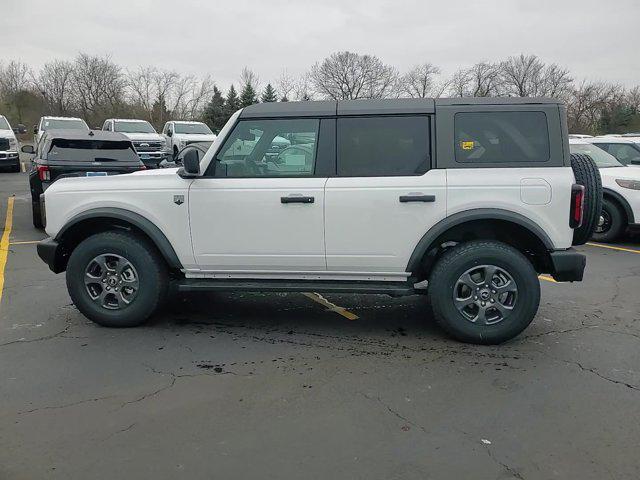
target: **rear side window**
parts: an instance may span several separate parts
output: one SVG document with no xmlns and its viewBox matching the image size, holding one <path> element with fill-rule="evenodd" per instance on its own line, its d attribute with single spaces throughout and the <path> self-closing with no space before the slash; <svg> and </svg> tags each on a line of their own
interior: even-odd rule
<svg viewBox="0 0 640 480">
<path fill-rule="evenodd" d="M 75 140 L 61 139 L 60 138 L 51 140 L 47 155 L 47 160 L 52 161 L 87 162 L 131 162 L 138 163 L 139 159 L 130 142 L 126 141 Z"/>
<path fill-rule="evenodd" d="M 430 161 L 430 131 L 429 116 L 382 116 L 372 117 L 339 118 L 337 125 L 337 176 L 402 176 L 421 175 L 429 169 Z"/>
<path fill-rule="evenodd" d="M 471 112 L 455 114 L 455 157 L 457 162 L 470 163 L 516 163 L 545 162 L 550 159 L 550 149 L 548 128 L 546 115 L 542 112 Z"/>
</svg>

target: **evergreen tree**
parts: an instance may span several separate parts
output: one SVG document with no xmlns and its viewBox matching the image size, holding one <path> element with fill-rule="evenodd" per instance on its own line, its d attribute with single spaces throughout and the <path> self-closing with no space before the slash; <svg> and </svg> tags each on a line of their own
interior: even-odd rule
<svg viewBox="0 0 640 480">
<path fill-rule="evenodd" d="M 224 109 L 225 117 L 225 123 L 240 107 L 240 102 L 235 88 L 232 84 L 227 94 L 225 101 Z"/>
<path fill-rule="evenodd" d="M 218 133 L 224 125 L 227 119 L 225 112 L 225 100 L 217 86 L 214 86 L 212 98 L 205 107 L 204 112 L 204 122 L 210 127 L 214 133 Z"/>
<path fill-rule="evenodd" d="M 283 95 L 280 100 L 282 102 L 288 102 L 289 100 L 287 96 L 285 95 Z"/>
<path fill-rule="evenodd" d="M 257 95 L 256 89 L 254 87 L 251 83 L 247 83 L 243 86 L 240 98 L 240 107 L 244 108 L 259 102 Z"/>
<path fill-rule="evenodd" d="M 152 106 L 151 119 L 151 123 L 158 127 L 158 125 L 161 129 L 164 124 L 170 117 L 170 113 L 167 108 L 166 101 L 164 95 L 160 94 L 153 104 Z"/>
<path fill-rule="evenodd" d="M 270 83 L 268 83 L 262 95 L 261 101 L 264 103 L 271 102 L 275 102 L 277 101 L 277 97 L 275 89 L 274 89 Z"/>
</svg>

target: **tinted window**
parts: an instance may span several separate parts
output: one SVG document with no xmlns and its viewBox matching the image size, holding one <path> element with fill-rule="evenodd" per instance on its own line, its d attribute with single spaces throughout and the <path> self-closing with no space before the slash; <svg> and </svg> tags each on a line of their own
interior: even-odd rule
<svg viewBox="0 0 640 480">
<path fill-rule="evenodd" d="M 589 156 L 596 164 L 599 168 L 616 167 L 622 166 L 622 164 L 616 160 L 616 158 L 610 154 L 592 144 L 570 144 L 570 153 L 584 154 Z"/>
<path fill-rule="evenodd" d="M 314 173 L 318 135 L 319 119 L 284 119 L 282 120 L 245 120 L 238 123 L 226 141 L 221 151 L 218 155 L 215 173 L 216 177 L 303 176 L 310 176 Z"/>
<path fill-rule="evenodd" d="M 633 164 L 640 164 L 640 150 L 635 148 L 633 145 L 625 144 L 607 144 L 597 143 L 595 145 L 603 149 L 615 157 L 617 160 L 626 165 Z"/>
<path fill-rule="evenodd" d="M 115 127 L 114 131 L 118 132 L 127 133 L 156 133 L 156 132 L 152 125 L 145 121 L 115 121 L 114 123 Z"/>
<path fill-rule="evenodd" d="M 381 117 L 338 118 L 337 155 L 337 172 L 339 176 L 398 176 L 419 175 L 425 173 L 429 167 L 429 141 L 430 135 L 429 118 L 425 116 L 401 117 Z"/>
<path fill-rule="evenodd" d="M 550 158 L 549 136 L 546 115 L 542 112 L 475 112 L 473 113 L 459 113 L 455 115 L 455 157 L 458 162 L 486 163 L 547 162 Z"/>
<path fill-rule="evenodd" d="M 132 162 L 137 163 L 140 161 L 130 142 L 126 141 L 75 140 L 59 139 L 53 139 L 48 147 L 47 160 L 52 161 L 93 162 Z"/>
<path fill-rule="evenodd" d="M 77 130 L 89 130 L 88 126 L 83 120 L 67 119 L 45 119 L 42 126 L 42 130 L 60 129 Z"/>
</svg>

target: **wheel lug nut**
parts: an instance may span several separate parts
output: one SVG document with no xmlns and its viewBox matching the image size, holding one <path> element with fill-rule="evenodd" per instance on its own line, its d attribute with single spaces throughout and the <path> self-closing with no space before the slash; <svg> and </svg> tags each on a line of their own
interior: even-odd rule
<svg viewBox="0 0 640 480">
<path fill-rule="evenodd" d="M 493 299 L 489 300 L 492 302 L 490 303 L 495 303 L 495 300 Z"/>
<path fill-rule="evenodd" d="M 103 278 L 102 281 L 104 283 L 106 283 L 106 278 Z"/>
<path fill-rule="evenodd" d="M 486 306 L 486 302 L 483 301 L 481 304 L 483 307 Z"/>
<path fill-rule="evenodd" d="M 107 285 L 106 290 L 109 291 L 110 289 L 109 285 L 108 287 Z"/>
<path fill-rule="evenodd" d="M 478 297 L 476 296 L 474 296 L 474 300 L 478 300 Z"/>
<path fill-rule="evenodd" d="M 495 294 L 497 293 L 496 290 L 492 290 L 492 293 Z"/>
</svg>

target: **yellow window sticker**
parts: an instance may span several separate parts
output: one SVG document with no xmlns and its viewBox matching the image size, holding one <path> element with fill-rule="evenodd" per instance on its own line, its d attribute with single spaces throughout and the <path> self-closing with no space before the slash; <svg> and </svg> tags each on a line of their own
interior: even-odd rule
<svg viewBox="0 0 640 480">
<path fill-rule="evenodd" d="M 474 148 L 474 141 L 462 141 L 460 142 L 462 150 L 473 150 Z"/>
</svg>

